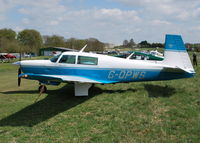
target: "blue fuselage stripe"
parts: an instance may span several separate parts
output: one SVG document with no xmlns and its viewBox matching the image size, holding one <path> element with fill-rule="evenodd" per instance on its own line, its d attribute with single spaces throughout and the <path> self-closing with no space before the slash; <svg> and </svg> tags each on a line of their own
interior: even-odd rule
<svg viewBox="0 0 200 143">
<path fill-rule="evenodd" d="M 108 83 L 123 82 L 142 81 L 146 81 L 165 80 L 176 79 L 189 77 L 193 76 L 191 74 L 176 72 L 163 72 L 162 69 L 129 69 L 101 68 L 89 68 L 59 67 L 49 67 L 25 66 L 21 68 L 24 73 L 42 74 L 49 75 L 75 76 L 82 77 L 97 81 L 101 83 Z"/>
</svg>

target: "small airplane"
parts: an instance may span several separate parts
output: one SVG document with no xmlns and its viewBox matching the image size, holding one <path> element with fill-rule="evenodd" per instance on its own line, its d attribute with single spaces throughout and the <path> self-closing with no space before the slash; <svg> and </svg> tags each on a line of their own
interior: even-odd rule
<svg viewBox="0 0 200 143">
<path fill-rule="evenodd" d="M 143 52 L 136 51 L 136 53 L 135 51 L 131 59 L 138 59 L 149 60 L 153 60 L 160 61 L 164 60 L 164 58 L 162 54 L 157 51 Z"/>
<path fill-rule="evenodd" d="M 125 59 L 120 58 L 111 56 L 84 52 L 85 46 L 78 52 L 65 52 L 48 60 L 28 60 L 15 62 L 14 64 L 19 66 L 18 75 L 18 86 L 20 86 L 21 78 L 33 80 L 38 80 L 40 84 L 39 89 L 45 91 L 47 90 L 45 85 L 58 85 L 62 82 L 70 82 L 74 83 L 75 96 L 88 96 L 88 91 L 90 87 L 94 84 L 100 84 L 123 83 L 131 82 L 148 81 L 153 81 L 168 80 L 193 77 L 195 73 L 189 57 L 182 39 L 180 35 L 166 35 L 165 44 L 164 61 L 158 61 L 136 60 L 130 59 L 131 55 Z"/>
<path fill-rule="evenodd" d="M 156 59 L 156 58 L 161 61 L 162 60 L 164 60 L 164 58 L 163 54 L 157 51 L 158 50 L 153 51 L 153 50 L 148 53 L 151 55 L 150 58 L 152 55 L 152 59 Z"/>
</svg>

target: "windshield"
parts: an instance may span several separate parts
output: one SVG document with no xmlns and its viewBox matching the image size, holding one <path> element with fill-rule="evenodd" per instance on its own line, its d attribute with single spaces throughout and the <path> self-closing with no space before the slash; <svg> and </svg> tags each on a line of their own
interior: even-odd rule
<svg viewBox="0 0 200 143">
<path fill-rule="evenodd" d="M 56 56 L 54 56 L 54 57 L 50 59 L 50 61 L 55 63 L 57 61 L 61 54 L 60 54 Z"/>
</svg>

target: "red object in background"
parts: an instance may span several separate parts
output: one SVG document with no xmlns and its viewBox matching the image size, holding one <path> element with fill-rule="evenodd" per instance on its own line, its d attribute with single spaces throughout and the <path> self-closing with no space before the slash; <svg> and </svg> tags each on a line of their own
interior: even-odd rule
<svg viewBox="0 0 200 143">
<path fill-rule="evenodd" d="M 4 55 L 6 58 L 13 59 L 17 57 L 11 54 L 5 54 L 7 55 Z"/>
</svg>

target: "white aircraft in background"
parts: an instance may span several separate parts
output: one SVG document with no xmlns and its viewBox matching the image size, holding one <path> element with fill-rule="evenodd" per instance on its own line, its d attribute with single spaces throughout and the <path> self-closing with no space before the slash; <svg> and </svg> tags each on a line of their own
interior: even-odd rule
<svg viewBox="0 0 200 143">
<path fill-rule="evenodd" d="M 157 62 L 152 62 L 141 60 L 137 60 L 125 59 L 104 55 L 83 52 L 86 46 L 82 50 L 78 52 L 65 52 L 49 60 L 31 60 L 21 61 L 13 63 L 20 66 L 18 73 L 18 85 L 20 86 L 21 77 L 22 78 L 34 80 L 38 80 L 40 84 L 39 89 L 47 90 L 45 85 L 58 85 L 62 82 L 74 82 L 75 96 L 88 96 L 88 91 L 92 84 L 124 83 L 131 82 L 148 81 L 171 80 L 173 79 L 188 78 L 192 77 L 196 74 L 193 68 L 189 57 L 183 42 L 181 36 L 177 35 L 166 35 L 165 44 L 164 60 Z"/>
</svg>

